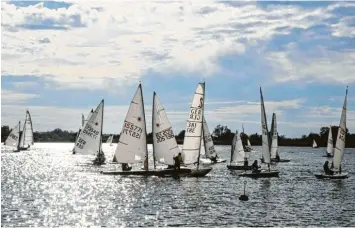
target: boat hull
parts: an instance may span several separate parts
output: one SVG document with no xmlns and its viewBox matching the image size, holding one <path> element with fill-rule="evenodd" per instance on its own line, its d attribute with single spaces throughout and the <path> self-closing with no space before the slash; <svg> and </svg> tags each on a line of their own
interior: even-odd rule
<svg viewBox="0 0 355 228">
<path fill-rule="evenodd" d="M 227 165 L 227 168 L 231 170 L 251 170 L 252 168 L 251 166 L 237 165 Z"/>
<path fill-rule="evenodd" d="M 286 163 L 291 161 L 288 159 L 281 159 L 278 161 L 275 159 L 271 159 L 271 162 L 282 163 Z"/>
<path fill-rule="evenodd" d="M 20 151 L 24 151 L 29 150 L 29 147 L 19 147 L 18 150 Z"/>
<path fill-rule="evenodd" d="M 144 170 L 124 171 L 101 171 L 101 174 L 108 175 L 112 175 L 131 176 L 171 176 L 176 175 L 180 176 L 182 174 L 186 174 L 186 175 L 191 173 L 191 169 L 175 169 L 177 170 L 171 169 L 164 169 L 162 170 L 147 170 L 149 171 Z"/>
<path fill-rule="evenodd" d="M 228 160 L 219 158 L 218 157 L 217 162 L 213 162 L 208 158 L 201 158 L 200 161 L 202 164 L 215 164 L 220 163 L 224 163 Z"/>
<path fill-rule="evenodd" d="M 192 177 L 202 177 L 207 175 L 212 169 L 213 168 L 198 168 L 200 169 L 195 169 L 191 170 L 190 174 L 187 176 Z"/>
<path fill-rule="evenodd" d="M 255 178 L 266 178 L 275 177 L 279 177 L 279 171 L 263 171 L 258 173 L 250 172 L 245 172 L 241 174 L 239 174 L 239 176 Z"/>
<path fill-rule="evenodd" d="M 319 179 L 344 179 L 348 178 L 348 173 L 344 172 L 340 174 L 328 175 L 324 173 L 315 173 L 315 176 Z"/>
<path fill-rule="evenodd" d="M 330 156 L 324 155 L 321 157 L 325 157 L 332 158 L 334 156 L 332 155 Z"/>
</svg>

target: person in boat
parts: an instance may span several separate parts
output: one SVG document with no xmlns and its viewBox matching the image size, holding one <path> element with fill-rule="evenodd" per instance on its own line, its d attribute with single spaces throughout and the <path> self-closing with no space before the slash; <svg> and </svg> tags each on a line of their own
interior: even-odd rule
<svg viewBox="0 0 355 228">
<path fill-rule="evenodd" d="M 145 156 L 144 165 L 144 170 L 148 170 L 148 160 L 147 156 Z"/>
<path fill-rule="evenodd" d="M 280 161 L 280 157 L 279 154 L 276 154 L 276 161 L 279 162 Z"/>
<path fill-rule="evenodd" d="M 330 169 L 328 164 L 330 163 L 327 161 L 326 161 L 323 166 L 323 167 L 325 174 L 329 175 L 333 175 L 334 173 L 335 172 Z"/>
<path fill-rule="evenodd" d="M 217 153 L 214 157 L 212 156 L 211 155 L 210 159 L 213 163 L 217 163 L 217 157 L 218 159 Z"/>
<path fill-rule="evenodd" d="M 174 157 L 175 169 L 180 169 L 180 165 L 182 162 L 182 157 L 180 152 L 178 155 L 179 156 Z"/>
<path fill-rule="evenodd" d="M 244 166 L 247 167 L 248 167 L 248 161 L 247 157 L 244 157 Z"/>
<path fill-rule="evenodd" d="M 128 171 L 132 169 L 133 168 L 129 166 L 128 163 L 122 163 L 122 170 L 124 171 Z"/>
<path fill-rule="evenodd" d="M 257 163 L 257 159 L 256 161 L 255 159 L 252 165 L 252 172 L 260 172 L 259 167 Z"/>
</svg>

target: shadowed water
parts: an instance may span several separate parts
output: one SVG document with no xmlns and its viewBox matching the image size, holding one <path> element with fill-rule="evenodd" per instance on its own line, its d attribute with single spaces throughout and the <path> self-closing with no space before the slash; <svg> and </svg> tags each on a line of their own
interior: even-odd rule
<svg viewBox="0 0 355 228">
<path fill-rule="evenodd" d="M 212 170 L 205 178 L 182 178 L 178 180 L 170 178 L 148 177 L 126 177 L 101 175 L 98 171 L 120 169 L 117 164 L 109 164 L 99 167 L 90 165 L 94 157 L 70 154 L 74 143 L 37 143 L 31 151 L 13 153 L 2 145 L 1 153 L 1 221 L 3 226 L 106 226 L 110 227 L 125 226 L 202 226 L 206 227 L 221 226 L 347 226 L 355 225 L 355 149 L 346 149 L 342 168 L 349 173 L 350 178 L 343 180 L 317 180 L 313 173 L 321 170 L 326 158 L 321 157 L 325 152 L 325 148 L 314 149 L 310 148 L 281 147 L 281 158 L 291 159 L 291 163 L 280 163 L 276 166 L 280 171 L 280 178 L 251 179 L 239 177 L 237 172 L 226 169 L 226 163 L 214 165 Z M 216 146 L 219 156 L 229 160 L 230 146 Z M 108 162 L 111 161 L 116 144 L 111 146 L 103 145 Z M 248 202 L 239 201 L 238 197 L 243 193 L 243 180 L 247 180 L 247 194 L 249 198 Z M 261 153 L 251 153 L 252 160 L 259 158 Z M 132 168 L 139 169 L 141 164 Z"/>
</svg>

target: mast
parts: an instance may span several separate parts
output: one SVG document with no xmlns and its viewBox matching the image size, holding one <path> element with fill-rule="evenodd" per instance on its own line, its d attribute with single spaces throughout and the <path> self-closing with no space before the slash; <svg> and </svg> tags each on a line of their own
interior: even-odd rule
<svg viewBox="0 0 355 228">
<path fill-rule="evenodd" d="M 145 129 L 146 139 L 147 139 L 147 131 L 146 124 L 145 113 L 144 102 L 142 88 L 141 81 L 139 86 L 141 94 L 141 99 L 143 111 L 143 116 L 145 125 Z M 147 170 L 149 170 L 149 164 L 148 153 L 148 149 L 147 140 L 146 142 L 146 154 L 147 166 Z"/>
<path fill-rule="evenodd" d="M 201 129 L 200 138 L 202 140 L 203 129 L 204 127 L 203 128 L 204 116 L 204 105 L 205 99 L 204 101 L 205 97 L 205 82 L 201 83 L 203 86 L 203 97 L 202 108 L 201 106 L 202 110 L 202 125 Z M 201 147 L 201 142 L 199 143 L 200 147 L 199 145 L 199 150 L 197 164 L 197 171 L 199 168 L 200 159 Z"/>
<path fill-rule="evenodd" d="M 29 117 L 30 121 L 32 136 L 32 141 L 31 145 L 34 145 L 34 141 L 33 128 L 31 116 L 29 111 L 27 109 L 27 113 Z"/>
<path fill-rule="evenodd" d="M 102 134 L 103 126 L 104 112 L 104 99 L 102 99 L 102 109 L 101 113 L 102 112 L 101 127 L 100 141 L 99 146 L 99 153 L 103 151 L 101 151 L 102 147 Z"/>
<path fill-rule="evenodd" d="M 156 93 L 154 90 L 153 97 L 153 101 L 152 116 L 152 141 L 153 139 L 152 146 L 153 159 L 154 171 L 156 168 L 155 151 L 154 146 L 154 135 L 153 137 L 154 131 L 154 127 L 155 121 L 154 123 L 155 111 L 156 113 L 155 108 L 155 99 Z"/>
<path fill-rule="evenodd" d="M 18 149 L 20 148 L 21 134 L 21 130 L 20 132 L 21 126 L 21 121 L 19 121 L 19 136 L 17 148 Z"/>
</svg>

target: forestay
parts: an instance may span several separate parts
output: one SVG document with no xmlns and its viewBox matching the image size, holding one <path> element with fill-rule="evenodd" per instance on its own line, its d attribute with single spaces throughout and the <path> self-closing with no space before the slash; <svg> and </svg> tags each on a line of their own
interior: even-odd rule
<svg viewBox="0 0 355 228">
<path fill-rule="evenodd" d="M 237 130 L 233 138 L 232 146 L 232 150 L 231 163 L 234 163 L 243 162 L 245 157 L 245 153 L 242 142 L 240 135 L 238 131 Z"/>
<path fill-rule="evenodd" d="M 117 144 L 116 150 L 114 155 L 118 163 L 136 163 L 144 159 L 147 154 L 146 133 L 146 122 L 144 112 L 144 106 L 142 93 L 141 84 L 140 84 L 132 100 L 127 114 L 121 131 L 119 140 Z"/>
<path fill-rule="evenodd" d="M 333 162 L 335 171 L 340 169 L 341 162 L 343 158 L 345 145 L 346 131 L 346 117 L 347 101 L 348 87 L 346 90 L 346 94 L 344 102 L 342 111 L 341 116 L 338 132 L 335 149 L 334 150 Z"/>
<path fill-rule="evenodd" d="M 272 132 L 271 149 L 271 158 L 276 158 L 276 156 L 278 153 L 278 134 L 277 130 L 276 115 L 277 114 L 273 113 L 273 118 L 272 123 L 273 121 L 272 128 L 273 126 Z"/>
<path fill-rule="evenodd" d="M 204 100 L 204 83 L 199 83 L 194 95 L 189 114 L 186 127 L 183 148 L 183 155 L 185 164 L 192 164 L 198 162 L 201 145 L 202 131 L 203 120 Z"/>
<path fill-rule="evenodd" d="M 153 100 L 153 111 L 152 115 L 153 115 L 152 121 L 153 143 L 153 149 L 155 158 L 158 162 L 170 165 L 174 165 L 174 161 L 173 157 L 178 155 L 180 151 L 178 146 L 176 140 L 174 133 L 172 129 L 172 126 L 164 109 L 158 97 L 154 91 Z"/>
<path fill-rule="evenodd" d="M 208 128 L 205 117 L 204 116 L 203 123 L 203 138 L 204 144 L 203 142 L 204 153 L 207 158 L 214 157 L 216 156 L 216 152 L 214 146 L 213 140 Z M 202 151 L 201 149 L 201 154 L 203 154 Z"/>
<path fill-rule="evenodd" d="M 262 153 L 264 161 L 264 163 L 270 164 L 270 152 L 268 130 L 266 115 L 265 110 L 264 102 L 261 88 L 260 87 L 261 105 L 261 116 L 262 134 Z"/>
<path fill-rule="evenodd" d="M 96 155 L 101 149 L 102 127 L 103 122 L 104 100 L 102 100 L 95 110 L 90 116 L 90 117 L 86 122 L 83 128 L 80 132 L 75 144 L 74 151 L 77 153 L 81 154 L 85 154 Z"/>
<path fill-rule="evenodd" d="M 5 145 L 11 146 L 13 147 L 17 147 L 19 143 L 19 139 L 20 125 L 20 120 L 14 128 L 12 128 L 12 129 L 4 144 Z"/>
<path fill-rule="evenodd" d="M 327 153 L 329 154 L 333 154 L 334 150 L 333 140 L 332 133 L 332 129 L 330 125 L 328 137 L 327 148 Z"/>
<path fill-rule="evenodd" d="M 27 109 L 26 114 L 25 121 L 24 123 L 23 130 L 20 137 L 20 144 L 19 146 L 23 148 L 26 147 L 28 148 L 29 147 L 34 144 L 33 134 L 33 130 L 31 118 L 29 111 Z"/>
</svg>

